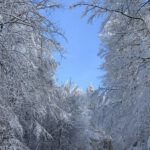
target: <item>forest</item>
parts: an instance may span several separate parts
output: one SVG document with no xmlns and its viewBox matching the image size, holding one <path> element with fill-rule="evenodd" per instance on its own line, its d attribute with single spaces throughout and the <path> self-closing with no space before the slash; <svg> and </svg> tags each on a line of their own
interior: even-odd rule
<svg viewBox="0 0 150 150">
<path fill-rule="evenodd" d="M 0 0 L 0 150 L 150 150 L 150 0 L 77 0 L 69 8 L 65 8 L 63 1 L 49 0 Z M 59 65 L 54 56 L 55 53 L 63 57 L 64 48 L 59 39 L 66 38 L 62 31 L 57 25 L 53 19 L 47 16 L 52 15 L 58 9 L 77 9 L 79 8 L 83 10 L 81 15 L 87 17 L 87 22 L 91 23 L 100 18 L 104 17 L 103 25 L 101 30 L 98 34 L 100 39 L 104 44 L 103 48 L 98 51 L 98 57 L 104 59 L 104 63 L 99 67 L 106 72 L 102 79 L 103 85 L 96 89 L 88 86 L 86 93 L 75 86 L 70 81 L 60 86 L 55 79 L 56 71 Z"/>
</svg>

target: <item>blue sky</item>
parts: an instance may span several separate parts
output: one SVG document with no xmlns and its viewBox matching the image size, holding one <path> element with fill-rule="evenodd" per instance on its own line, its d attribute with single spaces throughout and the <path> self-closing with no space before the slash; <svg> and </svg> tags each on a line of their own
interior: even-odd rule
<svg viewBox="0 0 150 150">
<path fill-rule="evenodd" d="M 65 54 L 65 59 L 61 60 L 57 57 L 55 58 L 60 61 L 60 65 L 57 70 L 56 74 L 56 78 L 58 82 L 58 83 L 62 84 L 69 80 L 74 81 L 72 82 L 76 84 L 81 88 L 85 89 L 91 84 L 96 88 L 101 84 L 101 80 L 100 77 L 103 73 L 102 71 L 98 70 L 99 65 L 103 62 L 102 61 L 97 55 L 101 45 L 100 44 L 100 40 L 98 36 L 98 31 L 99 33 L 101 22 L 102 24 L 102 19 L 96 19 L 92 24 L 88 24 L 87 22 L 87 18 L 81 18 L 82 10 L 82 9 L 77 8 L 79 9 L 70 10 L 66 8 L 66 9 L 57 10 L 54 15 L 56 24 L 60 26 L 64 33 L 68 41 L 67 42 L 62 39 L 61 41 L 62 45 L 66 48 L 67 52 Z M 76 0 L 69 0 L 68 2 L 64 1 L 62 1 L 66 6 L 67 7 L 69 3 L 71 3 L 75 1 Z"/>
</svg>

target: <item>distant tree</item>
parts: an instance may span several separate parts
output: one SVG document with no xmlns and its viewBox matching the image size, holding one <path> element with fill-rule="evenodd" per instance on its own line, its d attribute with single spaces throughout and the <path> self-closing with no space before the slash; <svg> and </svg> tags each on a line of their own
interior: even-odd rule
<svg viewBox="0 0 150 150">
<path fill-rule="evenodd" d="M 94 87 L 91 85 L 89 85 L 87 89 L 87 93 L 89 93 L 90 94 L 94 92 Z"/>
</svg>

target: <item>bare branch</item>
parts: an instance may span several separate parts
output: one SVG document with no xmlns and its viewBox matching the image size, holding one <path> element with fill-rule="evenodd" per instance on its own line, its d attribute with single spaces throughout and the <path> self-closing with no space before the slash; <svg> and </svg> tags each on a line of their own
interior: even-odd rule
<svg viewBox="0 0 150 150">
<path fill-rule="evenodd" d="M 119 9 L 112 9 L 105 7 L 107 8 L 97 5 L 96 5 L 89 3 L 78 3 L 71 6 L 71 8 L 73 8 L 81 6 L 91 7 L 87 10 L 86 15 L 87 13 L 87 12 L 93 10 L 93 9 L 97 9 L 101 10 L 105 12 L 113 12 L 118 13 L 122 15 L 131 19 L 140 20 L 143 22 L 145 22 L 143 18 L 136 16 L 132 16 L 128 14 L 127 14 Z"/>
</svg>

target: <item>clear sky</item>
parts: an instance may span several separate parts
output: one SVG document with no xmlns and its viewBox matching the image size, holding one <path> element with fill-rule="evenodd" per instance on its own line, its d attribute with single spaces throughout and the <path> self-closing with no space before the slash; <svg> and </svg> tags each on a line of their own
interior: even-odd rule
<svg viewBox="0 0 150 150">
<path fill-rule="evenodd" d="M 61 42 L 66 49 L 67 51 L 65 54 L 65 59 L 61 60 L 57 58 L 60 62 L 60 66 L 59 66 L 56 74 L 56 78 L 59 83 L 62 84 L 69 80 L 78 85 L 82 88 L 85 89 L 91 84 L 96 88 L 101 84 L 101 81 L 100 76 L 101 76 L 103 72 L 97 69 L 102 62 L 98 56 L 97 55 L 101 45 L 100 44 L 100 40 L 98 36 L 98 31 L 99 33 L 101 22 L 102 24 L 102 19 L 96 19 L 92 24 L 88 24 L 87 22 L 87 18 L 81 18 L 82 11 L 81 10 L 83 9 L 77 9 L 71 10 L 66 8 L 66 9 L 59 10 L 58 9 L 54 15 L 55 17 L 55 21 L 61 28 L 63 30 L 68 41 L 67 42 L 62 39 Z M 76 1 L 74 0 L 65 0 L 61 1 L 66 5 L 66 7 L 71 3 Z"/>
</svg>

